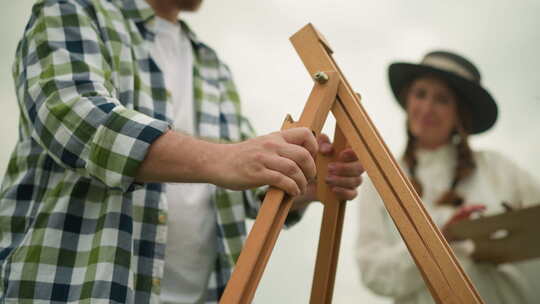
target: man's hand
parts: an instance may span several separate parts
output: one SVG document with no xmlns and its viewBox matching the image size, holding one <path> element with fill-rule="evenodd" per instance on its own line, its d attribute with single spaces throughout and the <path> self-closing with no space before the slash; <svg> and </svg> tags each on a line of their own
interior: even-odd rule
<svg viewBox="0 0 540 304">
<path fill-rule="evenodd" d="M 353 200 L 357 195 L 357 189 L 360 185 L 362 181 L 361 175 L 364 173 L 364 169 L 361 164 L 360 164 L 356 155 L 352 148 L 347 148 L 340 152 L 337 158 L 337 162 L 331 163 L 328 166 L 328 175 L 325 181 L 340 200 Z M 320 149 L 320 151 L 323 155 L 330 156 L 334 153 L 332 145 L 329 139 L 325 134 L 321 134 L 318 138 Z"/>
<path fill-rule="evenodd" d="M 357 156 L 351 148 L 347 148 L 340 152 L 337 158 L 337 162 L 330 163 L 328 166 L 328 175 L 325 181 L 340 200 L 353 200 L 357 195 L 357 189 L 360 185 L 362 181 L 361 175 L 364 171 L 364 169 L 359 162 Z M 308 186 L 308 189 L 306 193 L 295 200 L 297 207 L 295 208 L 300 208 L 313 201 L 319 200 L 316 195 L 316 184 L 313 180 Z M 331 156 L 335 153 L 332 145 L 327 135 L 321 134 L 317 137 L 320 153 L 326 156 Z"/>
<path fill-rule="evenodd" d="M 263 185 L 270 185 L 282 189 L 290 195 L 295 196 L 302 194 L 307 190 L 308 182 L 315 178 L 316 172 L 314 157 L 319 149 L 316 139 L 308 128 L 293 128 L 261 136 L 239 143 L 222 145 L 218 145 L 215 162 L 209 165 L 211 182 L 219 186 L 235 190 L 240 190 L 252 188 Z"/>
<path fill-rule="evenodd" d="M 309 129 L 305 128 L 293 128 L 233 144 L 222 144 L 205 141 L 177 132 L 169 130 L 155 141 L 150 147 L 147 156 L 140 166 L 136 175 L 136 182 L 190 182 L 211 183 L 226 188 L 237 190 L 242 190 L 264 185 L 269 185 L 277 187 L 294 196 L 299 195 L 306 191 L 308 181 L 314 178 L 316 173 L 314 158 L 318 149 L 317 141 Z"/>
</svg>

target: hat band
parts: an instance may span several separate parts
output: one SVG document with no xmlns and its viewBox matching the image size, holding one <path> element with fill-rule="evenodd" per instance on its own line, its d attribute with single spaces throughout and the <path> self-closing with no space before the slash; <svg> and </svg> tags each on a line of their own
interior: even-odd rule
<svg viewBox="0 0 540 304">
<path fill-rule="evenodd" d="M 478 82 L 475 78 L 473 74 L 463 67 L 454 61 L 448 58 L 440 56 L 426 56 L 422 61 L 422 65 L 427 65 L 435 68 L 451 72 L 458 75 L 471 81 Z"/>
</svg>

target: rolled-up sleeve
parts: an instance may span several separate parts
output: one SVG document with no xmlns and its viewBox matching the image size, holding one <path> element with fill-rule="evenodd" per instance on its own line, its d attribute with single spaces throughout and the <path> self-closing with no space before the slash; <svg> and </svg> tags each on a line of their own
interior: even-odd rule
<svg viewBox="0 0 540 304">
<path fill-rule="evenodd" d="M 73 1 L 45 1 L 40 5 L 36 5 L 25 35 L 19 45 L 17 51 L 18 57 L 14 66 L 14 76 L 22 111 L 22 118 L 29 127 L 28 131 L 36 142 L 62 167 L 76 171 L 82 175 L 98 179 L 109 187 L 126 191 L 132 187 L 136 173 L 152 142 L 167 130 L 168 124 L 124 106 L 117 98 L 118 93 L 111 81 L 121 71 L 113 71 L 111 64 L 118 55 L 110 54 L 101 38 L 101 30 L 95 24 L 88 9 Z"/>
</svg>

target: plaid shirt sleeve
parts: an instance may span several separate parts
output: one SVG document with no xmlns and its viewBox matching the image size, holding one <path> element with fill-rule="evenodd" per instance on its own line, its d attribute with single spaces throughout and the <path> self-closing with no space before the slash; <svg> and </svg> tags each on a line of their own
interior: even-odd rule
<svg viewBox="0 0 540 304">
<path fill-rule="evenodd" d="M 115 89 L 110 79 L 116 76 L 109 63 L 116 59 L 106 51 L 98 28 L 91 17 L 93 15 L 72 1 L 45 1 L 42 7 L 36 6 L 33 20 L 29 23 L 25 36 L 19 45 L 18 52 L 21 56 L 17 60 L 14 67 L 15 84 L 19 94 L 23 118 L 31 125 L 31 130 L 27 130 L 35 141 L 58 163 L 83 175 L 98 179 L 109 187 L 126 191 L 133 187 L 134 177 L 152 142 L 165 132 L 168 127 L 166 122 L 153 118 L 122 105 L 116 97 Z"/>
</svg>

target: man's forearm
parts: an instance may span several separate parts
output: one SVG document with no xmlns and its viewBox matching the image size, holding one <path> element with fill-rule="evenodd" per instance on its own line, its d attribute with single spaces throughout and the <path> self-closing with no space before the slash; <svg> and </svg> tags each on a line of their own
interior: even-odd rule
<svg viewBox="0 0 540 304">
<path fill-rule="evenodd" d="M 211 166 L 215 164 L 215 157 L 219 144 L 208 142 L 177 132 L 169 130 L 154 142 L 150 147 L 146 156 L 137 173 L 136 180 L 140 182 L 200 182 L 211 183 Z"/>
<path fill-rule="evenodd" d="M 312 179 L 315 175 L 315 164 L 312 156 L 317 152 L 317 144 L 311 132 L 306 128 L 294 128 L 232 144 L 223 144 L 208 142 L 173 131 L 168 131 L 152 143 L 144 160 L 139 168 L 135 179 L 140 182 L 194 182 L 209 183 L 232 190 L 243 190 L 265 185 L 275 186 L 294 196 L 301 194 L 306 188 L 308 179 Z"/>
</svg>

